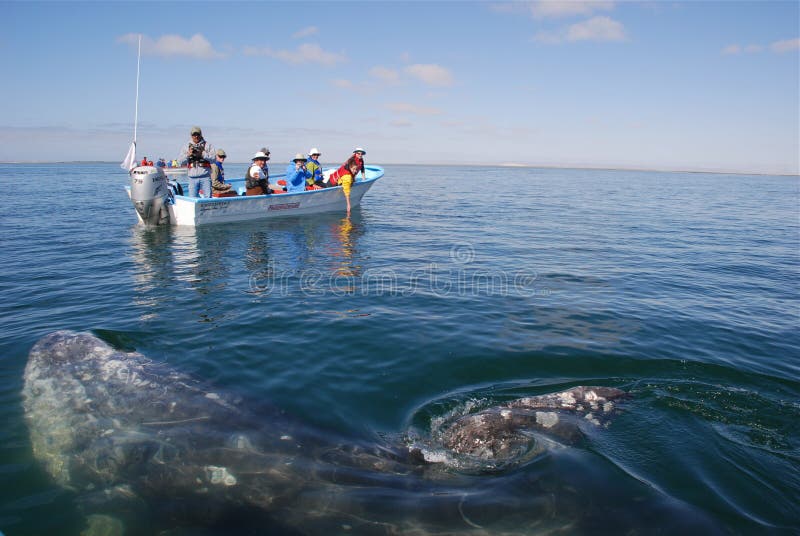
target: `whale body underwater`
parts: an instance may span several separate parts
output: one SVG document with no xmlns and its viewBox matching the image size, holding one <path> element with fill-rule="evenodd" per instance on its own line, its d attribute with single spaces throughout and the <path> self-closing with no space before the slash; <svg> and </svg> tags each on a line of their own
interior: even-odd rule
<svg viewBox="0 0 800 536">
<path fill-rule="evenodd" d="M 612 387 L 576 387 L 556 393 L 527 397 L 449 418 L 429 437 L 352 439 L 305 425 L 275 408 L 250 409 L 241 398 L 216 391 L 199 380 L 136 352 L 119 351 L 91 334 L 61 331 L 44 336 L 31 349 L 24 375 L 23 404 L 34 456 L 58 485 L 75 493 L 79 509 L 88 519 L 89 531 L 134 534 L 157 534 L 166 527 L 223 527 L 222 534 L 244 520 L 260 534 L 528 534 L 571 527 L 580 533 L 581 506 L 552 505 L 546 485 L 528 484 L 529 496 L 517 504 L 493 504 L 492 473 L 535 461 L 550 450 L 582 441 L 583 431 L 605 425 L 627 393 Z M 669 516 L 659 504 L 652 510 Z"/>
</svg>

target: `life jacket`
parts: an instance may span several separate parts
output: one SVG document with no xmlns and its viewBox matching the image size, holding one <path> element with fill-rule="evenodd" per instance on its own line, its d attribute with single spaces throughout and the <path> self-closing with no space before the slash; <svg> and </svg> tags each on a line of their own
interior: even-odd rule
<svg viewBox="0 0 800 536">
<path fill-rule="evenodd" d="M 221 162 L 214 160 L 211 165 L 216 165 L 219 171 L 218 178 L 217 177 L 218 182 L 223 183 L 225 183 L 224 173 L 224 169 L 221 163 Z"/>
<path fill-rule="evenodd" d="M 268 193 L 268 177 L 254 178 L 251 173 L 254 169 L 258 171 L 257 175 L 266 175 L 265 169 L 253 162 L 246 172 L 246 187 L 248 190 L 248 195 L 261 195 L 250 193 L 250 189 L 257 188 L 262 188 L 264 194 Z"/>
<path fill-rule="evenodd" d="M 365 165 L 363 159 L 361 155 L 357 153 L 353 153 L 353 155 L 346 161 L 344 165 L 349 168 L 349 166 L 353 163 L 357 164 L 357 169 L 356 173 L 361 172 L 365 174 Z"/>
<path fill-rule="evenodd" d="M 333 173 L 329 176 L 328 183 L 331 186 L 335 186 L 339 184 L 339 179 L 345 175 L 352 175 L 347 165 L 343 165 Z"/>
<path fill-rule="evenodd" d="M 312 185 L 315 183 L 323 180 L 322 170 L 320 163 L 316 160 L 310 158 L 306 165 L 306 169 L 313 175 L 305 180 L 308 185 Z"/>
</svg>

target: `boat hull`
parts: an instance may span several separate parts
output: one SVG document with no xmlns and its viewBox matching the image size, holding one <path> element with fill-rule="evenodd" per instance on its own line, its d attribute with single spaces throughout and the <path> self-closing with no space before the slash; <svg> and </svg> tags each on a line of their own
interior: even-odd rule
<svg viewBox="0 0 800 536">
<path fill-rule="evenodd" d="M 290 215 L 298 215 L 347 210 L 346 200 L 342 188 L 338 186 L 317 190 L 300 192 L 253 196 L 242 196 L 219 198 L 193 198 L 177 195 L 169 206 L 170 224 L 190 226 L 257 220 Z M 355 207 L 359 205 L 363 197 L 376 181 L 383 176 L 383 168 L 368 165 L 366 179 L 353 183 L 350 194 L 351 206 Z M 228 180 L 234 191 L 244 192 L 244 179 Z M 281 178 L 276 175 L 275 180 Z"/>
</svg>

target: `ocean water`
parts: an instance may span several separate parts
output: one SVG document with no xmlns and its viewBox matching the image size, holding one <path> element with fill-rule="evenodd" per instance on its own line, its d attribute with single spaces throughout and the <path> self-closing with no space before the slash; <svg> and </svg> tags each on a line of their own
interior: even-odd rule
<svg viewBox="0 0 800 536">
<path fill-rule="evenodd" d="M 116 164 L 0 165 L 0 227 L 1 235 L 0 440 L 0 532 L 6 535 L 79 534 L 85 526 L 81 494 L 57 486 L 33 456 L 22 406 L 23 372 L 31 346 L 43 335 L 61 329 L 91 332 L 117 348 L 135 351 L 249 402 L 255 413 L 267 402 L 321 435 L 366 443 L 403 445 L 432 436 L 442 419 L 522 397 L 556 392 L 580 384 L 621 388 L 630 394 L 608 426 L 583 426 L 580 440 L 566 444 L 554 438 L 539 455 L 507 467 L 379 472 L 363 478 L 340 478 L 330 494 L 330 476 L 304 471 L 308 493 L 269 509 L 213 520 L 153 512 L 150 526 L 167 534 L 462 534 L 655 534 L 799 534 L 800 520 L 800 179 L 792 177 L 625 171 L 391 165 L 349 219 L 340 213 L 198 228 L 141 228 L 123 189 L 127 177 Z M 312 467 L 315 452 L 286 462 Z M 230 165 L 228 175 L 242 173 L 243 166 Z"/>
</svg>

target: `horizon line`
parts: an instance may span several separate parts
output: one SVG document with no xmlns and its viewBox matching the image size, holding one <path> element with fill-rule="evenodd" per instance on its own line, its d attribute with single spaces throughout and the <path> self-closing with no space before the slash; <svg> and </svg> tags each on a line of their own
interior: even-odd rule
<svg viewBox="0 0 800 536">
<path fill-rule="evenodd" d="M 610 171 L 632 171 L 678 173 L 724 174 L 745 175 L 772 176 L 800 177 L 800 173 L 786 172 L 740 171 L 723 169 L 683 168 L 667 168 L 624 166 L 576 165 L 531 164 L 511 162 L 497 163 L 475 162 L 464 162 L 414 163 L 402 162 L 404 163 L 388 162 L 373 165 L 383 166 L 387 165 L 406 166 L 428 166 L 443 167 L 456 165 L 460 167 L 496 167 L 519 168 L 548 169 L 564 169 Z M 18 164 L 120 164 L 116 161 L 98 160 L 20 160 L 18 161 L 0 161 L 0 165 Z M 249 164 L 248 160 L 240 162 L 225 162 L 232 165 Z"/>
</svg>

